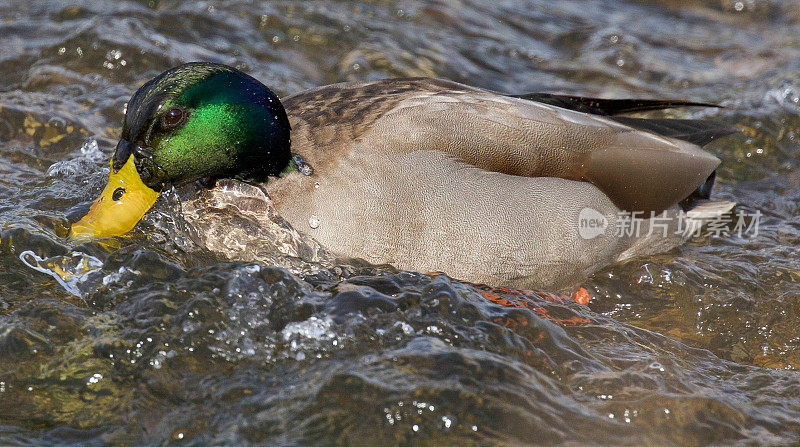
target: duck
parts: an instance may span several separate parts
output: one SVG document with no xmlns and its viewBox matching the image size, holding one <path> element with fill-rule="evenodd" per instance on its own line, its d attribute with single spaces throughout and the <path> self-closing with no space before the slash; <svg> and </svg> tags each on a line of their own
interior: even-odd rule
<svg viewBox="0 0 800 447">
<path fill-rule="evenodd" d="M 215 63 L 193 62 L 169 69 L 142 85 L 128 102 L 119 141 L 111 158 L 108 182 L 83 218 L 71 225 L 69 238 L 79 242 L 123 235 L 133 229 L 165 189 L 193 185 L 196 194 L 222 189 L 230 206 L 194 207 L 191 215 L 207 245 L 231 259 L 259 262 L 258 247 L 273 243 L 254 231 L 238 229 L 220 213 L 276 214 L 287 225 L 336 256 L 420 272 L 442 272 L 457 279 L 496 286 L 558 290 L 573 286 L 607 265 L 671 250 L 697 232 L 697 225 L 730 212 L 734 203 L 710 199 L 719 158 L 701 148 L 736 128 L 705 120 L 631 117 L 632 113 L 678 107 L 718 107 L 707 103 L 653 99 L 603 99 L 547 93 L 505 94 L 437 78 L 400 78 L 333 84 L 310 89 L 281 99 L 259 80 L 233 67 Z"/>
</svg>

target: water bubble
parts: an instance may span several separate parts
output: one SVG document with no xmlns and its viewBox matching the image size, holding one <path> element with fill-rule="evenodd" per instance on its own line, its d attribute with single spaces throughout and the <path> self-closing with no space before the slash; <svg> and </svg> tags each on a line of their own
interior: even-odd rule
<svg viewBox="0 0 800 447">
<path fill-rule="evenodd" d="M 284 340 L 289 341 L 293 336 L 298 335 L 303 338 L 321 340 L 331 339 L 335 338 L 335 333 L 331 330 L 332 320 L 328 319 L 321 319 L 313 316 L 306 320 L 289 324 L 283 329 L 282 333 Z"/>
<path fill-rule="evenodd" d="M 314 172 L 314 168 L 299 155 L 294 155 L 292 158 L 297 168 L 300 173 L 306 176 L 311 176 Z"/>
<path fill-rule="evenodd" d="M 83 144 L 80 150 L 82 156 L 93 161 L 100 161 L 105 160 L 106 156 L 99 148 L 97 141 L 93 139 Z"/>
<path fill-rule="evenodd" d="M 409 335 L 414 333 L 414 329 L 413 328 L 410 324 L 403 322 L 398 321 L 394 324 L 395 328 L 399 326 L 405 335 Z"/>
<path fill-rule="evenodd" d="M 60 130 L 64 130 L 66 127 L 66 122 L 63 118 L 57 117 L 51 117 L 48 121 L 48 123 L 47 123 L 50 127 L 54 127 Z"/>
<path fill-rule="evenodd" d="M 441 335 L 443 332 L 438 326 L 434 325 L 429 325 L 428 327 L 427 325 L 426 331 L 433 334 Z"/>
<path fill-rule="evenodd" d="M 95 373 L 88 379 L 87 384 L 88 385 L 95 384 L 99 382 L 103 377 L 103 375 L 99 373 Z"/>
<path fill-rule="evenodd" d="M 320 219 L 315 215 L 311 215 L 309 219 L 309 226 L 313 229 L 317 229 L 320 225 Z"/>
</svg>

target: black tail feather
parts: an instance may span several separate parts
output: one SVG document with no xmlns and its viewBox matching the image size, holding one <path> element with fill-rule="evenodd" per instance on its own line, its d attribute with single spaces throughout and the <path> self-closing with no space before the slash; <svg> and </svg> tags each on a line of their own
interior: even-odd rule
<svg viewBox="0 0 800 447">
<path fill-rule="evenodd" d="M 710 199 L 712 190 L 715 182 L 716 172 L 714 170 L 708 177 L 705 182 L 701 185 L 686 198 L 679 203 L 679 204 L 684 211 L 687 211 L 695 207 L 698 202 L 706 201 Z"/>
<path fill-rule="evenodd" d="M 706 120 L 657 118 L 653 119 L 615 116 L 621 114 L 689 106 L 704 107 L 723 107 L 716 104 L 697 102 L 674 100 L 642 99 L 605 99 L 544 93 L 530 93 L 521 95 L 508 95 L 517 98 L 536 101 L 580 112 L 604 116 L 626 125 L 639 129 L 650 131 L 663 136 L 679 139 L 703 146 L 717 138 L 738 132 L 738 128 Z"/>
<path fill-rule="evenodd" d="M 541 93 L 530 93 L 521 95 L 508 95 L 517 98 L 536 101 L 586 113 L 608 116 L 612 116 L 620 114 L 692 106 L 722 108 L 720 105 L 709 103 L 675 100 L 643 99 L 608 99 Z"/>
</svg>

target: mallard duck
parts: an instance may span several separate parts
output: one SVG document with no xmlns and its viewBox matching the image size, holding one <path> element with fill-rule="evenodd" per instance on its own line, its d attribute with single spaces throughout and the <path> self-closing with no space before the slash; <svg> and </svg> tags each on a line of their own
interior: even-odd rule
<svg viewBox="0 0 800 447">
<path fill-rule="evenodd" d="M 729 128 L 704 121 L 622 117 L 618 114 L 682 106 L 707 106 L 711 104 L 656 100 L 612 100 L 548 94 L 506 95 L 440 79 L 414 78 L 328 85 L 280 99 L 257 79 L 231 67 L 212 63 L 188 63 L 166 71 L 140 87 L 128 104 L 120 140 L 113 155 L 108 183 L 85 217 L 71 226 L 71 236 L 78 240 L 116 236 L 130 231 L 167 186 L 199 182 L 212 189 L 218 179 L 233 179 L 257 190 L 285 221 L 338 256 L 424 272 L 439 271 L 467 281 L 514 287 L 563 288 L 614 262 L 668 250 L 688 237 L 675 226 L 728 212 L 733 204 L 710 201 L 709 196 L 719 159 L 700 148 L 714 138 L 731 132 Z M 247 247 L 271 242 L 267 240 L 240 240 L 232 248 L 215 244 L 213 248 L 233 257 L 249 259 Z M 627 212 L 639 212 L 638 231 L 617 231 Z M 215 225 L 213 217 L 200 224 Z M 244 195 L 230 194 L 231 202 Z"/>
</svg>

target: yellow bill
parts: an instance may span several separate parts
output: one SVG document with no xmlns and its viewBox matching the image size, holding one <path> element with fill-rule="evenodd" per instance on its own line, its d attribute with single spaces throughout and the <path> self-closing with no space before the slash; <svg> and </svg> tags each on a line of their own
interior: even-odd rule
<svg viewBox="0 0 800 447">
<path fill-rule="evenodd" d="M 131 155 L 119 171 L 115 171 L 112 166 L 107 184 L 100 195 L 91 206 L 89 211 L 82 219 L 71 226 L 69 238 L 75 241 L 82 241 L 99 238 L 105 238 L 124 234 L 131 230 L 152 206 L 160 193 L 143 184 L 134 164 L 133 157 Z"/>
</svg>

